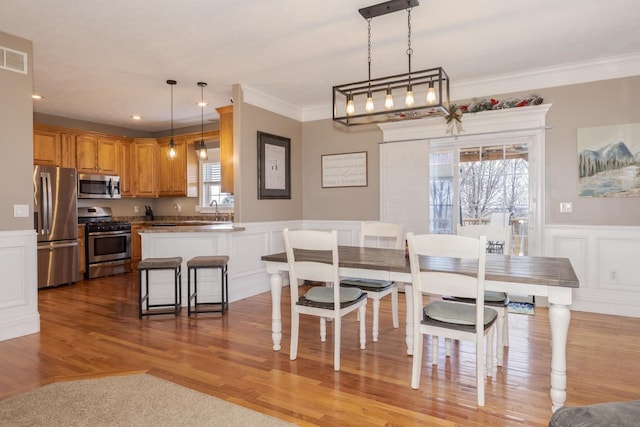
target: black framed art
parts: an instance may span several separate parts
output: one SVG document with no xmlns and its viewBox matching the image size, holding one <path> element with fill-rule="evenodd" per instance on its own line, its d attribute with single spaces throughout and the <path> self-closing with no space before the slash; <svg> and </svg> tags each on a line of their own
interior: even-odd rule
<svg viewBox="0 0 640 427">
<path fill-rule="evenodd" d="M 288 138 L 259 131 L 257 132 L 258 152 L 258 199 L 291 199 L 291 173 L 290 138 Z"/>
</svg>

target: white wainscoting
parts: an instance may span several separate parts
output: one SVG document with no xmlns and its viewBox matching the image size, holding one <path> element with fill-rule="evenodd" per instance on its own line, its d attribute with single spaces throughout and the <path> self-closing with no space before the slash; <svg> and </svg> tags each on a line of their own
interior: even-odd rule
<svg viewBox="0 0 640 427">
<path fill-rule="evenodd" d="M 37 258 L 36 235 L 34 230 L 0 231 L 0 270 L 2 274 L 2 280 L 0 280 L 0 341 L 40 332 L 40 319 L 38 311 L 37 266 Z"/>
<path fill-rule="evenodd" d="M 574 291 L 572 310 L 592 312 L 625 316 L 640 317 L 640 227 L 586 226 L 577 226 L 556 225 L 545 227 L 545 255 L 569 258 L 580 281 L 580 288 Z"/>
</svg>

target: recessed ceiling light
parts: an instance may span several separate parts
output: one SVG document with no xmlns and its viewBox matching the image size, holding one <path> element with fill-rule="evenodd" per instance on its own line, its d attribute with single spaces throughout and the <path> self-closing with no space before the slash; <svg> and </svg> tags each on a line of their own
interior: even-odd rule
<svg viewBox="0 0 640 427">
<path fill-rule="evenodd" d="M 196 103 L 199 107 L 205 107 L 209 105 L 209 103 L 204 101 L 200 101 Z"/>
<path fill-rule="evenodd" d="M 38 94 L 32 94 L 32 99 L 36 100 L 40 100 L 45 98 L 44 97 Z"/>
<path fill-rule="evenodd" d="M 131 115 L 130 118 L 134 120 L 141 120 L 142 118 L 142 116 L 138 115 Z"/>
</svg>

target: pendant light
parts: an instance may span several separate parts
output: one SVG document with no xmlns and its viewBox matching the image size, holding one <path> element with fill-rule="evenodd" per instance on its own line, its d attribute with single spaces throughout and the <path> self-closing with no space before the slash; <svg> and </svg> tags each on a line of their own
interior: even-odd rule
<svg viewBox="0 0 640 427">
<path fill-rule="evenodd" d="M 172 160 L 176 158 L 177 154 L 175 148 L 174 136 L 173 121 L 173 86 L 177 84 L 177 80 L 168 80 L 165 82 L 171 86 L 171 136 L 169 144 L 169 148 L 167 152 L 167 159 Z"/>
<path fill-rule="evenodd" d="M 207 150 L 204 139 L 204 109 L 207 104 L 204 103 L 203 92 L 204 88 L 208 84 L 204 82 L 198 82 L 197 84 L 201 89 L 201 100 L 199 104 L 201 108 L 201 139 L 198 146 L 197 150 L 198 154 L 198 158 L 201 160 L 207 160 L 208 158 Z"/>
<path fill-rule="evenodd" d="M 368 79 L 351 83 L 333 86 L 333 120 L 345 126 L 364 125 L 406 120 L 422 119 L 432 117 L 441 117 L 449 115 L 450 96 L 450 79 L 442 67 L 433 68 L 416 71 L 412 69 L 412 9 L 419 5 L 419 0 L 390 0 L 357 10 L 367 22 L 368 40 Z M 407 46 L 406 51 L 408 62 L 408 69 L 406 73 L 372 78 L 371 72 L 372 58 L 372 46 L 371 19 L 396 12 L 406 11 Z"/>
</svg>

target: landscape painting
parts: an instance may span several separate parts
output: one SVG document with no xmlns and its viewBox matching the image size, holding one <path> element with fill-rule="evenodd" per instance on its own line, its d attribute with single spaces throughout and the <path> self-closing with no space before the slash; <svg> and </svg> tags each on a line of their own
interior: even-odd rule
<svg viewBox="0 0 640 427">
<path fill-rule="evenodd" d="M 640 123 L 631 124 L 585 128 L 578 129 L 577 141 L 579 160 L 579 196 L 592 197 L 619 197 L 640 196 Z"/>
</svg>

